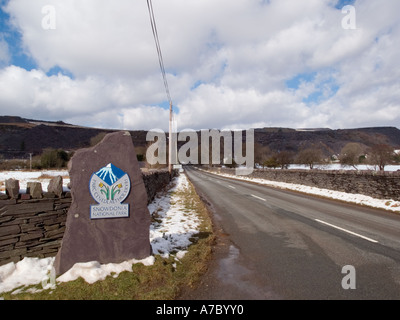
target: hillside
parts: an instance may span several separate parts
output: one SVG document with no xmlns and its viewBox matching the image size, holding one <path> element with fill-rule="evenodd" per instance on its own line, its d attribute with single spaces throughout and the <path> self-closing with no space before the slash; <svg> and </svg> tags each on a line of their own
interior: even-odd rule
<svg viewBox="0 0 400 320">
<path fill-rule="evenodd" d="M 59 121 L 57 122 L 51 122 L 25 119 L 17 117 L 0 116 L 0 157 L 7 159 L 19 158 L 19 159 L 29 157 L 29 153 L 33 153 L 34 155 L 41 154 L 43 150 L 47 148 L 60 149 L 71 151 L 90 146 L 91 139 L 104 132 L 108 133 L 116 130 L 109 130 L 76 126 Z M 146 131 L 131 132 L 137 146 L 145 145 Z"/>
<path fill-rule="evenodd" d="M 90 146 L 91 139 L 103 132 L 111 132 L 116 131 L 95 128 L 83 127 L 65 123 L 61 121 L 54 122 L 26 119 L 14 116 L 0 116 L 0 158 L 8 159 L 17 158 L 28 158 L 30 153 L 41 154 L 43 149 L 49 148 L 60 149 L 71 151 Z M 255 138 L 256 148 L 268 146 L 271 151 L 280 151 L 287 150 L 297 153 L 301 148 L 312 146 L 318 146 L 326 156 L 340 153 L 341 148 L 349 142 L 357 142 L 366 147 L 370 147 L 376 144 L 387 144 L 392 146 L 396 149 L 400 149 L 400 130 L 394 127 L 377 127 L 369 128 L 334 130 L 324 128 L 316 129 L 264 128 L 255 130 Z M 146 130 L 131 131 L 135 146 L 146 146 Z"/>
<path fill-rule="evenodd" d="M 350 142 L 355 142 L 359 143 L 365 148 L 371 147 L 378 144 L 388 144 L 396 149 L 400 149 L 400 130 L 394 127 L 376 127 L 372 128 L 346 129 L 335 130 L 327 129 L 311 129 L 305 130 L 283 129 L 276 129 L 272 130 L 269 128 L 261 129 L 257 129 L 255 135 L 255 142 L 263 146 L 267 146 L 273 151 L 281 151 L 285 150 L 297 153 L 300 149 L 310 147 L 317 147 L 321 149 L 326 156 L 338 154 L 345 145 Z"/>
</svg>

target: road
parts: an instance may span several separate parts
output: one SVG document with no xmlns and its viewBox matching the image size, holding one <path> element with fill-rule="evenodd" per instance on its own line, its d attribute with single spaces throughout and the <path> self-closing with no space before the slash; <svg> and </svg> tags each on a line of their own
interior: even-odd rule
<svg viewBox="0 0 400 320">
<path fill-rule="evenodd" d="M 392 213 L 340 202 L 272 188 L 252 183 L 225 178 L 188 167 L 185 171 L 198 192 L 212 210 L 218 239 L 213 260 L 200 286 L 194 291 L 185 293 L 182 299 L 246 299 L 250 300 L 267 299 L 323 299 L 400 299 L 400 216 Z M 353 266 L 351 270 L 344 266 Z"/>
</svg>

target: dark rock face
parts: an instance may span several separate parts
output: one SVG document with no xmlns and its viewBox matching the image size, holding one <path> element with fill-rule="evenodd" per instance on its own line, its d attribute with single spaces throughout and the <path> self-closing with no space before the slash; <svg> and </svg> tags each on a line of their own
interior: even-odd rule
<svg viewBox="0 0 400 320">
<path fill-rule="evenodd" d="M 142 259 L 151 255 L 151 248 L 149 236 L 150 216 L 147 207 L 147 194 L 130 134 L 126 132 L 109 133 L 96 147 L 79 150 L 69 163 L 69 170 L 71 182 L 72 203 L 68 214 L 65 234 L 54 264 L 57 274 L 61 274 L 67 271 L 76 263 L 82 262 L 97 261 L 101 263 L 118 263 L 132 259 Z M 123 203 L 129 205 L 129 217 L 108 218 L 100 219 L 91 219 L 91 206 L 99 205 L 92 196 L 89 185 L 93 175 L 110 164 L 120 169 L 130 177 L 130 191 Z M 116 184 L 112 190 L 116 191 L 123 186 Z M 100 189 L 97 198 L 101 196 Z"/>
</svg>

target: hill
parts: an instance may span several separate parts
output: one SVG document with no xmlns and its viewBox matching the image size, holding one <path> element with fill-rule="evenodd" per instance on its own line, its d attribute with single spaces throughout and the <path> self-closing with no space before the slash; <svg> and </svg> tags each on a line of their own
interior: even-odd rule
<svg viewBox="0 0 400 320">
<path fill-rule="evenodd" d="M 58 121 L 54 122 L 28 119 L 14 116 L 0 116 L 0 158 L 9 159 L 17 158 L 22 159 L 29 159 L 29 153 L 36 155 L 41 154 L 44 149 L 49 148 L 71 151 L 90 146 L 91 140 L 100 134 L 118 131 L 78 126 Z M 333 130 L 325 128 L 311 129 L 267 128 L 255 129 L 255 148 L 267 147 L 272 151 L 292 151 L 296 153 L 303 148 L 312 146 L 320 148 L 326 156 L 339 154 L 344 145 L 350 142 L 358 142 L 366 148 L 378 144 L 388 144 L 396 149 L 400 149 L 400 130 L 394 127 L 375 127 L 373 128 L 345 129 Z M 136 147 L 146 147 L 146 131 L 139 130 L 131 132 L 133 141 Z"/>
<path fill-rule="evenodd" d="M 371 128 L 347 129 L 330 130 L 332 129 L 302 129 L 300 130 L 279 128 L 271 130 L 271 128 L 259 129 L 255 129 L 255 143 L 261 146 L 268 146 L 271 151 L 292 151 L 296 153 L 303 148 L 314 147 L 320 148 L 325 156 L 339 154 L 341 150 L 347 143 L 352 142 L 360 143 L 366 149 L 378 144 L 386 144 L 400 150 L 400 130 L 394 127 L 373 127 Z"/>
<path fill-rule="evenodd" d="M 36 155 L 41 154 L 45 148 L 62 149 L 68 151 L 72 151 L 90 146 L 92 139 L 102 133 L 108 133 L 117 131 L 77 126 L 60 121 L 56 122 L 33 120 L 9 116 L 0 116 L 0 157 L 7 159 L 23 159 L 29 157 L 29 153 Z M 146 131 L 131 131 L 136 146 L 144 146 L 146 143 Z"/>
</svg>

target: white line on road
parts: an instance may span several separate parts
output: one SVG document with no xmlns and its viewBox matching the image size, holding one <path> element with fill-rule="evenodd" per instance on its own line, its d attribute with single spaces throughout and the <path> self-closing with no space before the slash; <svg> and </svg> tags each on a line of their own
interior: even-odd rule
<svg viewBox="0 0 400 320">
<path fill-rule="evenodd" d="M 229 185 L 227 186 L 232 189 L 237 189 L 233 186 Z"/>
<path fill-rule="evenodd" d="M 356 233 L 331 224 L 318 219 L 315 219 L 315 221 L 319 222 L 319 223 L 327 225 L 334 228 L 342 231 L 359 237 L 374 243 L 378 243 L 379 242 L 375 240 L 361 235 Z"/>
<path fill-rule="evenodd" d="M 251 194 L 251 196 L 257 199 L 264 201 L 266 201 L 266 200 L 262 198 L 255 195 Z"/>
</svg>

